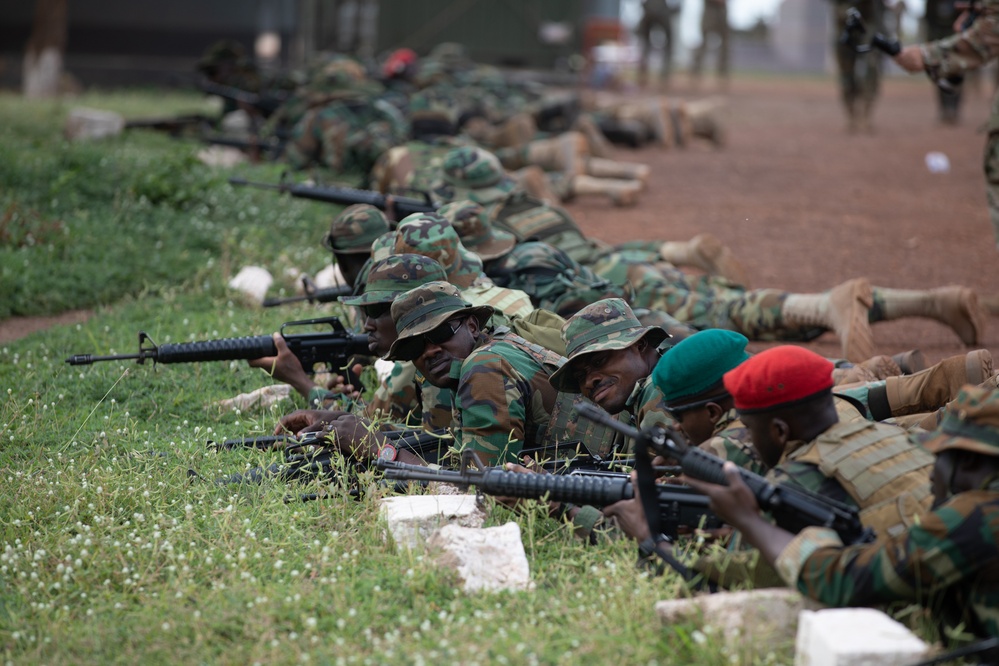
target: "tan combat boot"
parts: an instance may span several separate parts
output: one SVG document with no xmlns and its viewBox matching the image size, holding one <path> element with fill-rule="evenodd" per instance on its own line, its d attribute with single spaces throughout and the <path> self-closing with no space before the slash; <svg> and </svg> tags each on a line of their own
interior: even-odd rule
<svg viewBox="0 0 999 666">
<path fill-rule="evenodd" d="M 927 364 L 924 356 L 920 350 L 916 349 L 894 355 L 890 358 L 897 364 L 904 375 L 910 375 L 923 370 L 927 368 Z"/>
<path fill-rule="evenodd" d="M 989 351 L 983 349 L 948 358 L 927 369 L 912 375 L 887 378 L 885 386 L 886 395 L 892 416 L 901 416 L 937 410 L 956 397 L 961 387 L 967 384 L 979 385 L 993 376 L 993 360 Z"/>
<path fill-rule="evenodd" d="M 530 195 L 554 205 L 562 202 L 563 196 L 555 189 L 543 170 L 537 166 L 528 166 L 510 173 L 522 188 Z"/>
<path fill-rule="evenodd" d="M 699 268 L 709 274 L 721 276 L 738 285 L 748 287 L 748 281 L 744 269 L 731 250 L 710 233 L 704 233 L 696 236 L 689 241 L 667 241 L 660 246 L 659 253 L 663 260 L 677 266 L 691 266 Z"/>
<path fill-rule="evenodd" d="M 527 163 L 539 166 L 547 171 L 556 171 L 563 172 L 568 179 L 584 173 L 588 149 L 586 139 L 580 132 L 568 132 L 553 138 L 533 141 L 527 145 Z"/>
<path fill-rule="evenodd" d="M 610 143 L 591 116 L 584 114 L 579 116 L 574 124 L 573 129 L 580 132 L 586 137 L 591 155 L 602 158 L 608 158 L 612 155 L 613 151 Z"/>
<path fill-rule="evenodd" d="M 595 157 L 590 157 L 585 164 L 585 173 L 596 178 L 609 178 L 639 181 L 645 187 L 650 171 L 648 165 L 638 163 L 613 160 Z"/>
<path fill-rule="evenodd" d="M 718 116 L 720 109 L 724 106 L 724 102 L 717 98 L 708 98 L 708 99 L 689 102 L 685 104 L 685 115 L 690 128 L 690 135 L 708 140 L 716 147 L 721 147 L 724 143 L 724 132 Z"/>
<path fill-rule="evenodd" d="M 526 113 L 517 113 L 500 125 L 493 135 L 492 149 L 522 146 L 532 141 L 538 132 L 537 126 L 532 116 Z"/>
<path fill-rule="evenodd" d="M 873 356 L 874 342 L 868 319 L 870 308 L 872 304 L 872 288 L 867 278 L 858 278 L 846 282 L 823 294 L 791 294 L 785 299 L 781 314 L 785 325 L 805 327 L 816 326 L 833 330 L 840 339 L 843 357 L 854 363 L 859 363 Z"/>
<path fill-rule="evenodd" d="M 969 288 L 958 286 L 949 286 L 930 290 L 908 290 L 877 288 L 878 293 L 883 301 L 883 315 L 886 320 L 915 316 L 933 318 L 951 327 L 964 343 L 969 346 L 977 345 L 984 329 L 984 323 L 978 304 L 975 292 Z"/>
<path fill-rule="evenodd" d="M 837 368 L 832 371 L 835 386 L 842 386 L 847 384 L 862 383 L 877 381 L 901 375 L 902 371 L 891 356 L 879 355 L 848 368 Z"/>
<path fill-rule="evenodd" d="M 636 204 L 639 193 L 643 190 L 642 184 L 638 181 L 603 178 L 596 178 L 586 175 L 577 175 L 571 179 L 571 190 L 573 195 L 597 194 L 609 196 L 616 206 L 629 206 Z"/>
</svg>

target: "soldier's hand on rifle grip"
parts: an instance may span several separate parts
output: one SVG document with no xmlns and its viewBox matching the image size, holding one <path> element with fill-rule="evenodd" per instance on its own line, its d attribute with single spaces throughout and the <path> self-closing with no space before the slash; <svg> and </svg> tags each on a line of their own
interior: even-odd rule
<svg viewBox="0 0 999 666">
<path fill-rule="evenodd" d="M 291 386 L 300 394 L 308 400 L 310 390 L 317 385 L 308 374 L 297 357 L 291 352 L 282 336 L 278 332 L 272 335 L 278 353 L 277 356 L 260 358 L 247 361 L 250 366 L 262 369 L 275 379 Z"/>
<path fill-rule="evenodd" d="M 729 485 L 724 486 L 706 482 L 684 475 L 680 477 L 683 481 L 710 498 L 710 507 L 721 519 L 739 529 L 743 529 L 755 521 L 762 520 L 758 503 L 753 493 L 740 476 L 738 467 L 732 461 L 726 461 L 722 467 Z"/>
<path fill-rule="evenodd" d="M 618 528 L 628 536 L 640 543 L 650 538 L 649 525 L 641 501 L 638 486 L 636 472 L 631 472 L 631 479 L 634 497 L 626 500 L 622 500 L 603 508 L 602 512 L 606 517 L 614 519 Z"/>
<path fill-rule="evenodd" d="M 924 71 L 925 65 L 921 49 L 918 45 L 911 45 L 905 47 L 893 58 L 898 65 L 907 71 L 914 73 Z"/>
<path fill-rule="evenodd" d="M 318 431 L 346 413 L 342 411 L 312 410 L 297 410 L 282 417 L 276 426 L 273 435 L 291 434 L 298 435 L 308 432 Z"/>
</svg>

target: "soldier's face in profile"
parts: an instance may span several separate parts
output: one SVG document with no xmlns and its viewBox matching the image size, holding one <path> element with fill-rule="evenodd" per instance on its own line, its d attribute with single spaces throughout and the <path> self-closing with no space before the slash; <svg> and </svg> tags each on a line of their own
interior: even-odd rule
<svg viewBox="0 0 999 666">
<path fill-rule="evenodd" d="M 380 303 L 362 306 L 362 310 L 365 316 L 362 330 L 369 335 L 369 350 L 377 356 L 382 357 L 388 353 L 392 344 L 397 339 L 397 331 L 390 312 L 390 303 Z"/>
<path fill-rule="evenodd" d="M 423 337 L 424 348 L 421 354 L 413 361 L 415 366 L 432 385 L 441 388 L 457 389 L 458 379 L 450 377 L 450 369 L 453 361 L 463 361 L 475 347 L 478 330 L 478 322 L 475 317 L 465 316 L 448 320 Z"/>
<path fill-rule="evenodd" d="M 751 434 L 753 447 L 759 455 L 761 460 L 767 467 L 772 468 L 778 464 L 783 454 L 785 441 L 782 436 L 783 430 L 781 421 L 765 414 L 740 414 L 740 418 L 749 430 Z"/>
<path fill-rule="evenodd" d="M 610 413 L 615 414 L 620 412 L 626 407 L 627 401 L 639 381 L 649 374 L 647 365 L 637 343 L 636 344 L 624 349 L 601 351 L 581 357 L 573 374 L 580 386 L 583 395 Z"/>
</svg>

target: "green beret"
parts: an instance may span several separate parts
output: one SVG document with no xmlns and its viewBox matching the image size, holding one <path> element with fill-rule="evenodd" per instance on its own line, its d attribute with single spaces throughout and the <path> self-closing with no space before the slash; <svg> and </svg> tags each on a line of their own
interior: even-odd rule
<svg viewBox="0 0 999 666">
<path fill-rule="evenodd" d="M 665 401 L 669 404 L 690 396 L 694 396 L 722 382 L 723 375 L 748 359 L 750 355 L 746 352 L 747 338 L 737 332 L 721 329 L 708 329 L 696 333 L 682 340 L 669 349 L 658 362 L 652 373 L 653 384 L 662 392 Z"/>
</svg>

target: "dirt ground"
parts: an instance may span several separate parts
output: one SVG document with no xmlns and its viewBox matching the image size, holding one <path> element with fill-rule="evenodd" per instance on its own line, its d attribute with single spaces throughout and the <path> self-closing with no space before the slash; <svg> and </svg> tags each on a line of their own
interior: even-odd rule
<svg viewBox="0 0 999 666">
<path fill-rule="evenodd" d="M 999 290 L 999 255 L 988 218 L 981 161 L 985 137 L 981 129 L 988 116 L 990 97 L 987 85 L 980 94 L 968 90 L 959 126 L 941 126 L 937 121 L 935 92 L 924 76 L 886 80 L 877 106 L 873 133 L 852 135 L 845 131 L 845 119 L 833 80 L 737 79 L 730 85 L 725 116 L 727 143 L 720 151 L 699 145 L 683 151 L 618 149 L 616 157 L 644 162 L 653 167 L 649 187 L 637 207 L 624 210 L 597 200 L 580 200 L 567 206 L 587 233 L 611 242 L 639 239 L 684 239 L 709 231 L 733 249 L 746 268 L 753 287 L 769 287 L 804 293 L 824 290 L 853 277 L 868 277 L 874 285 L 898 288 L 929 288 L 952 284 L 965 284 L 983 294 Z M 873 329 L 878 352 L 890 354 L 919 347 L 930 363 L 967 350 L 951 329 L 934 321 L 908 319 L 879 323 Z M 986 330 L 978 346 L 999 352 L 999 319 L 986 319 Z M 931 173 L 924 158 L 931 150 L 945 153 L 950 163 L 949 173 Z M 836 338 L 829 333 L 809 346 L 821 354 L 840 355 Z M 676 97 L 696 100 L 689 90 L 679 88 Z"/>
<path fill-rule="evenodd" d="M 720 150 L 695 145 L 684 150 L 617 150 L 617 158 L 646 162 L 653 168 L 650 183 L 638 206 L 626 210 L 593 198 L 581 199 L 567 206 L 587 233 L 611 242 L 639 239 L 684 239 L 709 231 L 733 249 L 748 270 L 753 287 L 772 287 L 797 292 L 822 291 L 850 278 L 864 276 L 877 285 L 900 288 L 924 288 L 961 283 L 984 293 L 999 291 L 999 258 L 987 213 L 981 163 L 984 134 L 979 130 L 988 116 L 989 91 L 967 94 L 960 126 L 939 126 L 933 88 L 922 76 L 887 79 L 875 114 L 875 130 L 872 134 L 848 135 L 833 80 L 736 78 L 728 89 L 725 117 L 727 144 Z M 934 321 L 907 320 L 876 324 L 874 331 L 879 353 L 894 353 L 919 347 L 931 362 L 966 351 L 958 338 L 946 327 Z M 87 313 L 77 312 L 54 318 L 17 318 L 0 322 L 0 341 L 11 340 L 53 323 L 77 322 Z M 933 174 L 928 170 L 924 157 L 933 150 L 949 157 L 950 172 Z M 999 352 L 999 323 L 992 319 L 979 345 Z M 837 356 L 840 347 L 829 333 L 809 346 L 821 353 Z M 699 96 L 680 86 L 674 93 L 677 98 L 695 99 L 715 93 L 707 85 Z"/>
</svg>

